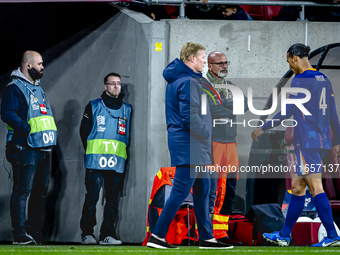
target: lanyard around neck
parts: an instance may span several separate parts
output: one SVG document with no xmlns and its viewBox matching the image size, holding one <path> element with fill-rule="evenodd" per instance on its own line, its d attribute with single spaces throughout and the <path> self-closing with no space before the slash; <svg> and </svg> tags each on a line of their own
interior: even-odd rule
<svg viewBox="0 0 340 255">
<path fill-rule="evenodd" d="M 113 115 L 109 109 L 107 107 L 104 102 L 102 98 L 100 98 L 101 102 L 103 105 L 105 109 L 112 118 L 118 119 L 121 117 L 117 117 L 113 116 Z M 125 105 L 123 102 L 123 108 L 124 118 L 125 116 Z"/>
</svg>

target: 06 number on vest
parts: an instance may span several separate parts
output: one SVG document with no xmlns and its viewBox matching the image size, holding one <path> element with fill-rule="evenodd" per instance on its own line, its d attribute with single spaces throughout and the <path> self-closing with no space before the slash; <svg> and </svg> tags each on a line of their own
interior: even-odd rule
<svg viewBox="0 0 340 255">
<path fill-rule="evenodd" d="M 108 166 L 109 167 L 114 167 L 117 163 L 117 159 L 116 157 L 113 161 L 113 157 L 110 157 L 108 161 L 106 157 L 102 157 L 99 159 L 99 163 L 100 167 L 104 168 Z"/>
</svg>

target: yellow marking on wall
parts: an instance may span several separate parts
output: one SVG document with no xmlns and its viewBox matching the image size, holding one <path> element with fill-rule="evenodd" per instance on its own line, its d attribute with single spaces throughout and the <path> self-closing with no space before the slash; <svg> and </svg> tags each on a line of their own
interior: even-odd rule
<svg viewBox="0 0 340 255">
<path fill-rule="evenodd" d="M 162 43 L 155 43 L 155 51 L 158 52 L 162 52 Z"/>
</svg>

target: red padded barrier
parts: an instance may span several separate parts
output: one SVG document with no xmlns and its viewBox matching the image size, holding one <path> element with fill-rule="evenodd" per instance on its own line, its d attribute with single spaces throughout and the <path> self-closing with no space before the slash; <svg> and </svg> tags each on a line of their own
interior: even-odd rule
<svg viewBox="0 0 340 255">
<path fill-rule="evenodd" d="M 275 19 L 278 15 L 279 11 L 280 11 L 282 6 L 266 6 L 246 5 L 240 5 L 249 15 L 251 17 L 255 20 L 271 20 Z M 268 1 L 283 1 L 281 0 L 265 0 Z"/>
<path fill-rule="evenodd" d="M 264 6 L 264 10 L 266 18 L 266 20 L 271 20 L 275 19 L 278 15 L 279 11 L 281 10 L 281 6 Z"/>
<path fill-rule="evenodd" d="M 266 19 L 264 11 L 263 6 L 259 6 L 255 5 L 247 6 L 242 5 L 239 7 L 242 7 L 249 15 L 253 20 L 264 20 Z"/>
</svg>

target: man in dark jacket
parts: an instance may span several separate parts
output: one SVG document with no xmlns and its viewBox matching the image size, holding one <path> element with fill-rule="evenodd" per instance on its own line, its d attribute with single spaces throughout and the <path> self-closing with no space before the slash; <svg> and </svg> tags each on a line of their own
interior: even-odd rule
<svg viewBox="0 0 340 255">
<path fill-rule="evenodd" d="M 51 151 L 57 140 L 57 131 L 51 108 L 45 93 L 43 89 L 40 85 L 40 80 L 43 76 L 44 69 L 42 56 L 38 52 L 32 51 L 26 51 L 23 55 L 20 68 L 12 72 L 11 76 L 12 80 L 4 90 L 1 105 L 1 118 L 8 126 L 8 130 L 6 150 L 6 154 L 8 161 L 12 164 L 13 172 L 13 189 L 11 197 L 10 206 L 12 225 L 12 230 L 14 239 L 13 244 L 23 245 L 36 243 L 41 244 L 45 243 L 42 233 L 42 220 L 49 183 L 49 178 L 51 159 Z M 26 218 L 26 206 L 28 200 L 28 216 Z"/>
<path fill-rule="evenodd" d="M 212 164 L 211 151 L 211 136 L 212 122 L 208 104 L 205 116 L 201 111 L 202 106 L 201 97 L 203 90 L 201 82 L 205 61 L 205 47 L 199 44 L 190 42 L 183 45 L 179 59 L 176 59 L 165 68 L 163 75 L 168 83 L 166 90 L 166 115 L 168 135 L 168 142 L 171 158 L 171 165 L 176 167 L 176 172 L 173 187 L 169 197 L 157 222 L 152 231 L 152 234 L 147 244 L 148 247 L 165 249 L 170 248 L 178 248 L 167 243 L 165 239 L 169 226 L 183 201 L 188 195 L 193 186 L 194 207 L 197 223 L 200 241 L 200 248 L 206 249 L 213 248 L 232 248 L 233 246 L 222 243 L 218 241 L 213 237 L 212 230 L 212 225 L 209 219 L 209 198 L 210 184 L 209 173 L 206 171 L 200 171 L 207 165 Z"/>
<path fill-rule="evenodd" d="M 227 123 L 214 125 L 212 133 L 213 154 L 215 169 L 228 169 L 228 171 L 217 172 L 211 175 L 210 211 L 214 213 L 213 220 L 213 229 L 214 237 L 223 242 L 235 245 L 242 245 L 242 243 L 231 240 L 227 234 L 229 218 L 234 200 L 236 188 L 236 180 L 239 163 L 236 140 L 237 132 L 237 126 L 230 123 L 237 123 L 236 115 L 233 114 L 233 96 L 231 92 L 224 88 L 215 88 L 215 84 L 222 84 L 235 85 L 224 78 L 228 75 L 228 65 L 230 63 L 224 53 L 216 51 L 209 53 L 208 60 L 208 70 L 206 77 L 218 93 L 222 99 L 222 105 L 216 105 L 210 97 L 208 101 L 213 119 L 225 119 Z M 248 111 L 247 100 L 245 96 L 244 105 L 245 111 Z"/>
</svg>

